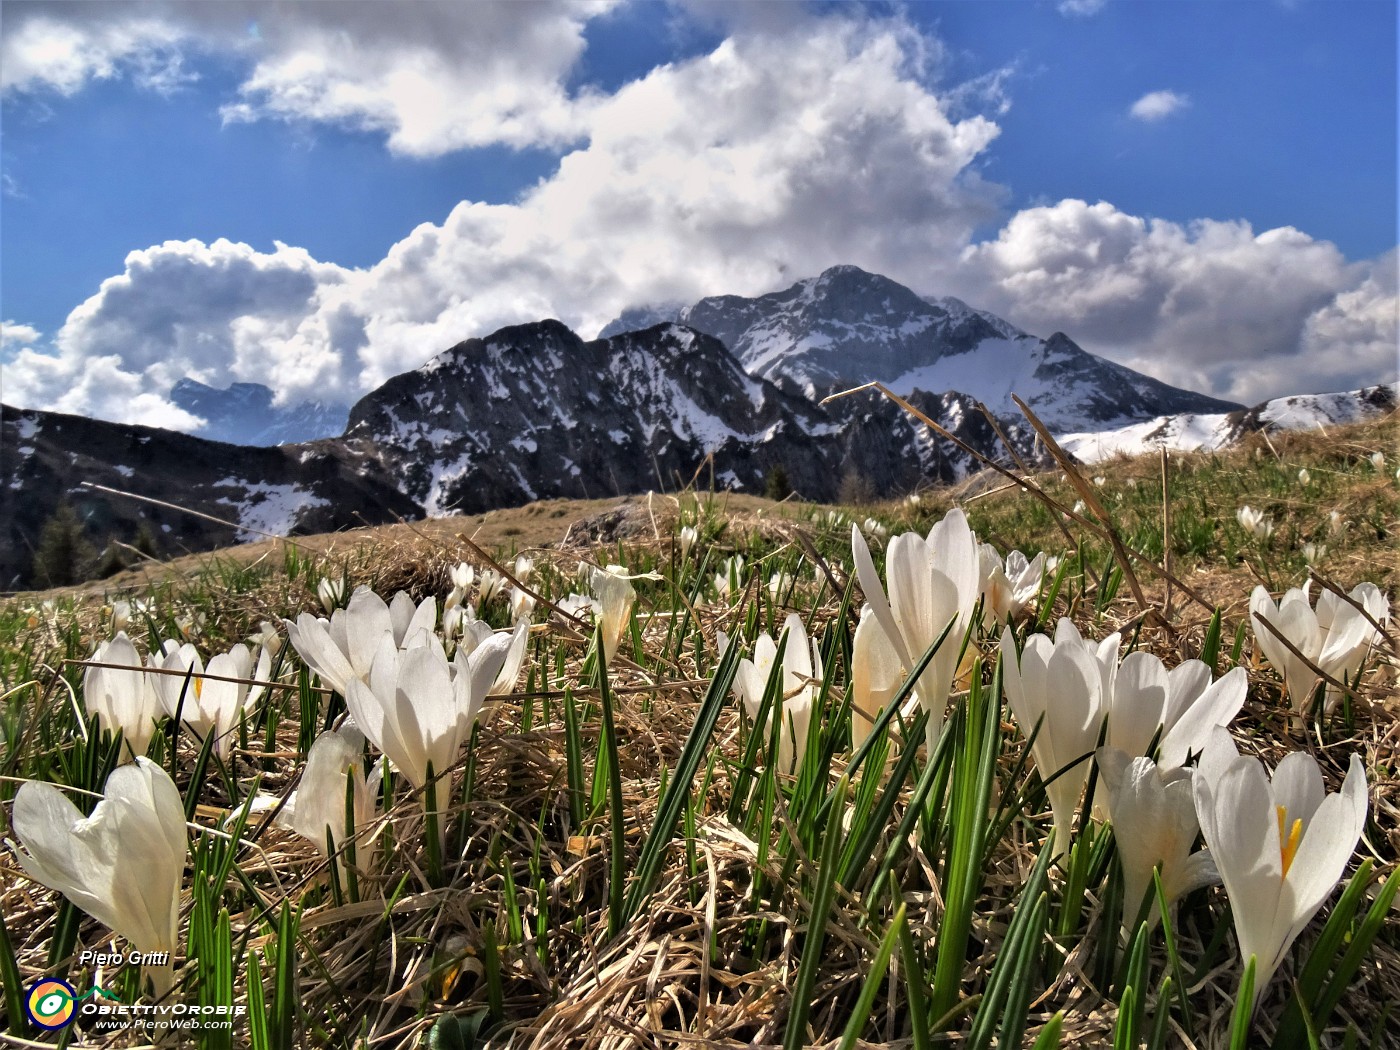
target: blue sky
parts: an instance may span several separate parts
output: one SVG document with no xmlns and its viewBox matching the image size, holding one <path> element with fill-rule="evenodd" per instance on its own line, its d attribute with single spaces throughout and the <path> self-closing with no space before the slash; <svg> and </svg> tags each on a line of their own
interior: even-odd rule
<svg viewBox="0 0 1400 1050">
<path fill-rule="evenodd" d="M 955 294 L 1041 334 L 1063 329 L 1087 348 L 1185 386 L 1240 400 L 1395 379 L 1396 9 L 1393 3 L 1090 0 L 890 5 L 672 3 L 170 4 L 5 3 L 0 11 L 3 207 L 0 255 L 6 401 L 197 430 L 164 396 L 176 378 L 266 381 L 291 400 L 313 395 L 348 401 L 455 342 L 512 323 L 556 315 L 588 336 L 626 305 L 728 292 L 759 294 L 843 261 L 882 271 L 927 294 Z"/>
</svg>

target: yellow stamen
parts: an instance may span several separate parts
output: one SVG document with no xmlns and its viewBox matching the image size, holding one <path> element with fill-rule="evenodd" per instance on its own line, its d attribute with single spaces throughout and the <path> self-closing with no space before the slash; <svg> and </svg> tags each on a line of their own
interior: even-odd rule
<svg viewBox="0 0 1400 1050">
<path fill-rule="evenodd" d="M 203 679 L 196 676 L 193 680 L 193 685 L 197 699 L 202 697 L 202 691 Z"/>
<path fill-rule="evenodd" d="M 1303 823 L 1301 819 L 1294 819 L 1290 828 L 1287 823 L 1287 808 L 1283 806 L 1276 806 L 1279 830 L 1280 848 L 1282 864 L 1282 874 L 1286 877 L 1296 854 L 1301 839 Z M 1289 829 L 1285 835 L 1285 827 Z"/>
</svg>

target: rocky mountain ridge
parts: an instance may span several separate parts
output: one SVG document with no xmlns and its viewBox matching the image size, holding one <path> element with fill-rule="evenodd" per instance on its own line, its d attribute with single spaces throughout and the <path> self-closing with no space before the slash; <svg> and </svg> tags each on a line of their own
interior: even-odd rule
<svg viewBox="0 0 1400 1050">
<path fill-rule="evenodd" d="M 902 395 L 917 389 L 941 393 L 953 391 L 982 402 L 999 417 L 1020 416 L 1010 395 L 1020 395 L 1053 432 L 1083 432 L 1117 427 L 1180 412 L 1231 412 L 1245 407 L 1174 387 L 1084 351 L 1062 332 L 1043 339 L 1025 332 L 1005 320 L 950 297 L 922 297 L 894 280 L 850 266 L 837 266 L 782 290 L 751 298 L 732 295 L 708 297 L 686 307 L 636 307 L 602 330 L 608 334 L 624 329 L 630 319 L 669 318 L 722 340 L 750 374 L 771 380 L 784 389 L 816 400 L 834 391 L 878 380 Z"/>
</svg>

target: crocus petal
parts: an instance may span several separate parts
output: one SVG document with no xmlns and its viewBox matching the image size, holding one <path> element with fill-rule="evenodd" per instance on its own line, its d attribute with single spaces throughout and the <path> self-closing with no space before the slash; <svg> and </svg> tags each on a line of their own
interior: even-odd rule
<svg viewBox="0 0 1400 1050">
<path fill-rule="evenodd" d="M 913 671 L 913 663 L 910 653 L 895 618 L 865 541 L 858 527 L 852 524 L 852 550 L 858 578 L 868 604 L 908 673 Z"/>
<path fill-rule="evenodd" d="M 1325 787 L 1320 769 L 1310 755 L 1304 752 L 1293 752 L 1284 757 L 1277 765 L 1271 779 L 1271 788 L 1274 798 L 1274 806 L 1285 808 L 1287 822 L 1302 820 L 1307 827 L 1325 798 Z"/>
<path fill-rule="evenodd" d="M 529 634 L 529 624 L 523 621 L 516 624 L 510 636 L 510 644 L 505 658 L 488 692 L 489 695 L 504 695 L 513 691 L 519 678 L 526 653 Z"/>
<path fill-rule="evenodd" d="M 1317 911 L 1340 879 L 1364 829 L 1368 803 L 1366 778 L 1360 757 L 1353 753 L 1341 792 L 1324 798 L 1306 822 L 1306 827 L 1286 879 L 1291 892 L 1296 913 L 1294 929 L 1299 932 Z"/>
<path fill-rule="evenodd" d="M 335 642 L 328 622 L 304 612 L 298 616 L 297 621 L 283 620 L 293 647 L 307 666 L 321 678 L 323 682 L 344 697 L 348 695 L 348 683 L 359 676 L 341 646 Z M 343 629 L 344 621 L 343 616 L 336 624 Z"/>
<path fill-rule="evenodd" d="M 868 736 L 879 713 L 888 705 L 899 688 L 903 677 L 903 669 L 895 650 L 868 605 L 863 610 L 853 641 L 851 679 L 852 703 L 851 726 L 853 749 L 858 749 Z"/>
<path fill-rule="evenodd" d="M 1243 667 L 1235 667 L 1209 686 L 1197 697 L 1163 736 L 1160 743 L 1159 762 L 1163 767 L 1178 767 L 1186 765 L 1190 754 L 1201 752 L 1212 728 L 1229 724 L 1242 708 L 1248 691 L 1248 673 Z"/>
<path fill-rule="evenodd" d="M 344 625 L 346 646 L 345 654 L 358 677 L 362 677 L 369 669 L 383 637 L 387 635 L 393 638 L 393 619 L 389 608 L 382 598 L 369 588 L 364 586 L 356 588 L 346 609 L 336 615 Z"/>
<path fill-rule="evenodd" d="M 1255 760 L 1239 757 L 1214 784 L 1208 784 L 1205 777 L 1198 775 L 1194 783 L 1195 798 L 1202 829 L 1233 907 L 1235 927 L 1242 957 L 1256 956 L 1259 969 L 1256 976 L 1262 987 L 1272 975 L 1276 964 L 1274 924 L 1282 878 L 1278 831 L 1269 784 L 1261 765 Z"/>
<path fill-rule="evenodd" d="M 1158 728 L 1163 722 L 1167 699 L 1168 675 L 1160 659 L 1149 653 L 1137 650 L 1124 658 L 1117 671 L 1110 713 L 1108 738 L 1110 745 L 1135 756 L 1144 754 Z"/>
</svg>

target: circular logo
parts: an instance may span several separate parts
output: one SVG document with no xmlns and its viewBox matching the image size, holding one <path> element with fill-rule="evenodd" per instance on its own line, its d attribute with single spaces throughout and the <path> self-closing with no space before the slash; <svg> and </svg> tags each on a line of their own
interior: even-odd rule
<svg viewBox="0 0 1400 1050">
<path fill-rule="evenodd" d="M 56 979 L 44 979 L 33 984 L 28 990 L 27 1011 L 32 1022 L 39 1027 L 52 1030 L 62 1028 L 70 1023 L 74 1018 L 76 994 L 73 988 L 64 981 Z"/>
</svg>

